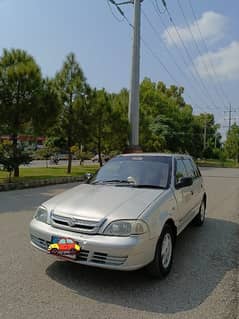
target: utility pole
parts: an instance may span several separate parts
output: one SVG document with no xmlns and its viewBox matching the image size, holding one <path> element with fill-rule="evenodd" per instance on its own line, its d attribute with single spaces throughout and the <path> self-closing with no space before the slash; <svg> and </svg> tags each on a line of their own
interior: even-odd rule
<svg viewBox="0 0 239 319">
<path fill-rule="evenodd" d="M 224 119 L 227 120 L 228 120 L 228 125 L 227 129 L 228 127 L 228 132 L 229 132 L 231 128 L 232 118 L 232 113 L 237 112 L 235 108 L 235 110 L 232 109 L 232 105 L 230 103 L 229 108 L 229 110 L 224 112 L 225 113 L 229 113 L 228 119 Z"/>
<path fill-rule="evenodd" d="M 140 75 L 140 44 L 141 38 L 140 34 L 141 20 L 141 3 L 145 0 L 130 0 L 121 2 L 117 2 L 114 0 L 108 0 L 116 7 L 119 12 L 130 25 L 133 30 L 132 58 L 131 65 L 131 73 L 130 88 L 129 97 L 128 118 L 130 125 L 130 134 L 129 145 L 126 152 L 140 152 L 142 151 L 139 145 L 139 97 Z M 133 25 L 128 22 L 128 20 L 124 13 L 119 6 L 126 4 L 134 4 L 134 18 Z"/>
<path fill-rule="evenodd" d="M 230 103 L 229 108 L 229 132 L 231 128 L 231 121 L 232 111 L 232 107 Z"/>
<path fill-rule="evenodd" d="M 205 117 L 204 130 L 204 140 L 203 147 L 203 151 L 205 151 L 206 147 L 207 132 L 207 118 L 205 113 Z"/>
<path fill-rule="evenodd" d="M 134 11 L 133 34 L 132 58 L 131 67 L 131 78 L 130 89 L 129 102 L 128 117 L 131 128 L 129 148 L 129 151 L 133 152 L 141 150 L 139 144 L 139 92 L 140 70 L 140 35 L 141 13 L 141 0 L 134 0 Z"/>
</svg>

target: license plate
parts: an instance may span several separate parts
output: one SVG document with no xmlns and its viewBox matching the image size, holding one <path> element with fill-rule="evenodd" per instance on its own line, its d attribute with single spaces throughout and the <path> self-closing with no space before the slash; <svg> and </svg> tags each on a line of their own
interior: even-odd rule
<svg viewBox="0 0 239 319">
<path fill-rule="evenodd" d="M 80 246 L 78 242 L 71 238 L 56 236 L 52 236 L 50 245 L 48 247 L 48 252 L 53 255 L 69 259 L 77 259 L 78 256 L 80 252 Z"/>
</svg>

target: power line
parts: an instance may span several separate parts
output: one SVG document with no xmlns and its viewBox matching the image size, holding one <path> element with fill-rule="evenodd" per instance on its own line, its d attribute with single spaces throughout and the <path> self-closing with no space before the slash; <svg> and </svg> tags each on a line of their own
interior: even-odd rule
<svg viewBox="0 0 239 319">
<path fill-rule="evenodd" d="M 185 21 L 192 38 L 196 49 L 200 57 L 201 56 L 203 55 L 199 45 L 194 35 L 190 24 L 189 23 L 183 8 L 180 2 L 180 0 L 177 0 L 178 5 L 184 19 L 184 21 Z M 214 82 L 215 87 L 214 87 L 217 94 L 217 95 L 222 97 L 223 100 L 224 98 L 224 97 L 221 91 L 217 88 L 217 84 L 214 78 L 211 74 L 209 70 L 208 66 L 204 59 L 202 59 L 202 63 L 204 67 L 206 72 L 210 77 L 211 81 Z M 198 22 L 196 21 L 195 22 L 198 26 Z"/>
<path fill-rule="evenodd" d="M 169 55 L 170 55 L 173 62 L 179 71 L 184 77 L 188 82 L 188 79 L 190 84 L 193 88 L 194 87 L 185 71 L 182 68 L 177 62 L 173 54 L 170 49 L 169 49 L 165 43 L 166 42 L 162 42 Z M 161 36 L 156 28 L 150 20 L 149 18 L 143 9 L 142 8 L 142 12 L 144 17 L 157 37 L 161 40 Z M 212 108 L 212 107 L 207 105 L 207 108 Z M 200 96 L 200 98 L 205 95 L 201 95 L 199 92 Z M 196 87 L 196 90 L 198 90 L 198 87 Z"/>
<path fill-rule="evenodd" d="M 162 0 L 164 6 L 168 15 L 169 19 L 173 26 L 180 41 L 184 49 L 189 60 L 192 65 L 194 71 L 197 75 L 200 83 L 203 89 L 206 93 L 211 102 L 215 109 L 217 109 L 216 104 L 214 100 L 210 94 L 208 90 L 201 77 L 200 73 L 199 73 L 191 55 L 185 44 L 177 27 L 174 21 L 170 12 L 169 11 L 166 3 L 165 0 Z"/>
<path fill-rule="evenodd" d="M 155 7 L 156 9 L 159 13 L 159 14 L 163 14 L 167 11 L 166 10 L 165 7 L 163 11 L 160 10 L 159 5 L 157 0 L 154 0 Z"/>
<path fill-rule="evenodd" d="M 123 22 L 124 18 L 123 16 L 121 19 L 117 17 L 115 13 L 114 13 L 112 8 L 110 4 L 110 3 L 114 4 L 109 0 L 107 0 L 107 3 L 112 15 L 115 19 L 116 21 L 120 23 Z"/>
<path fill-rule="evenodd" d="M 158 21 L 160 22 L 168 36 L 180 54 L 182 58 L 182 60 L 186 68 L 188 68 L 188 63 L 186 59 L 185 58 L 184 54 L 182 54 L 180 49 L 177 43 L 169 31 L 167 26 L 164 21 L 159 14 L 160 19 Z M 190 74 L 193 80 L 198 84 L 198 89 L 202 90 L 202 93 L 204 94 L 200 94 L 200 97 L 203 97 L 205 100 L 206 102 L 206 98 L 204 93 L 204 89 L 203 89 L 199 80 L 192 71 Z M 152 3 L 155 9 L 155 12 L 158 14 L 157 10 L 155 6 L 155 4 L 152 0 Z M 213 109 L 215 107 L 207 106 L 208 108 Z M 166 44 L 165 43 L 165 47 L 169 50 Z M 206 103 L 207 105 L 207 102 Z"/>
<path fill-rule="evenodd" d="M 141 40 L 144 45 L 154 58 L 161 66 L 166 72 L 171 79 L 180 87 L 181 85 L 178 81 L 171 73 L 169 70 L 162 61 L 159 56 L 155 53 L 142 36 L 141 35 Z M 130 27 L 134 29 L 134 27 L 124 12 L 118 5 L 114 0 L 108 0 L 115 5 L 119 12 Z M 195 105 L 198 110 L 204 111 L 204 109 L 195 103 L 193 103 L 193 99 L 191 95 L 189 93 L 185 93 L 185 95 L 187 95 L 192 102 L 192 105 Z"/>
<path fill-rule="evenodd" d="M 188 0 L 189 4 L 190 7 L 198 30 L 201 40 L 204 45 L 204 47 L 209 54 L 209 50 L 206 42 L 203 36 L 198 22 L 197 17 L 192 4 L 191 0 Z M 208 60 L 212 70 L 215 76 L 217 82 L 219 86 L 223 96 L 224 96 L 225 102 L 226 100 L 229 105 L 230 103 L 230 102 L 227 95 L 224 90 L 223 86 L 222 86 L 220 81 L 217 75 L 216 71 L 212 62 L 209 56 L 208 55 Z"/>
</svg>

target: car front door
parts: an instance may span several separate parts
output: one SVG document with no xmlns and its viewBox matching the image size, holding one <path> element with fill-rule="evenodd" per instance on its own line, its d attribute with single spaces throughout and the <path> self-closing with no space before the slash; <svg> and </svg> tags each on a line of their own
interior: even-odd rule
<svg viewBox="0 0 239 319">
<path fill-rule="evenodd" d="M 193 209 L 195 213 L 199 211 L 199 207 L 201 203 L 202 197 L 202 180 L 200 175 L 199 174 L 195 164 L 194 163 L 191 158 L 188 158 L 183 160 L 187 171 L 188 175 L 189 176 L 193 178 L 193 183 L 192 187 L 193 193 Z"/>
<path fill-rule="evenodd" d="M 187 221 L 190 217 L 193 207 L 194 207 L 193 186 L 180 187 L 180 188 L 177 187 L 177 183 L 179 182 L 182 177 L 188 177 L 188 173 L 184 164 L 183 159 L 184 158 L 176 158 L 175 163 L 175 195 L 177 202 L 179 218 L 179 223 L 183 226 Z"/>
</svg>

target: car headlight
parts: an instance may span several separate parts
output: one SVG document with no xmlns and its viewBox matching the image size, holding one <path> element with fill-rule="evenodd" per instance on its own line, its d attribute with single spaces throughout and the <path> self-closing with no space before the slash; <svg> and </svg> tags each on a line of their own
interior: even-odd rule
<svg viewBox="0 0 239 319">
<path fill-rule="evenodd" d="M 44 223 L 48 223 L 49 225 L 49 215 L 48 211 L 45 207 L 42 206 L 38 207 L 38 208 L 34 216 L 35 219 Z"/>
<path fill-rule="evenodd" d="M 104 232 L 105 235 L 118 236 L 122 236 L 139 235 L 147 232 L 148 231 L 148 227 L 146 223 L 144 221 L 140 220 L 119 220 L 113 222 L 107 226 Z"/>
</svg>

